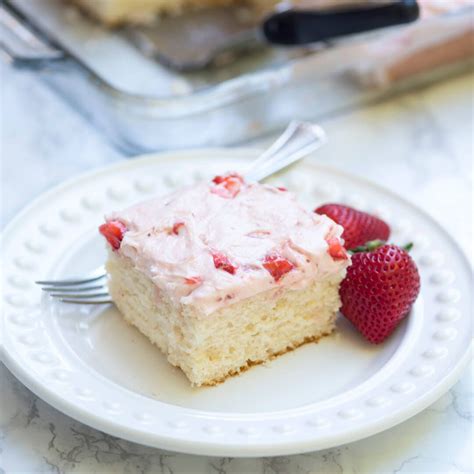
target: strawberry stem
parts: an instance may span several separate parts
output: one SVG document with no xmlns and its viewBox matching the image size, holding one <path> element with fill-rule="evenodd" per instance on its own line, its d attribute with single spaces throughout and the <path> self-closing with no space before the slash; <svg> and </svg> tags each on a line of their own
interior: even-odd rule
<svg viewBox="0 0 474 474">
<path fill-rule="evenodd" d="M 377 249 L 386 243 L 385 241 L 376 239 L 378 240 L 369 241 L 365 244 L 354 248 L 349 250 L 351 254 L 363 252 L 369 252 L 373 251 Z M 413 242 L 410 242 L 403 246 L 399 247 L 407 252 L 408 252 L 412 249 L 414 245 Z"/>
<path fill-rule="evenodd" d="M 368 252 L 375 250 L 385 244 L 385 241 L 377 239 L 378 240 L 374 240 L 367 242 L 364 245 L 358 246 L 354 248 L 349 250 L 351 253 Z"/>
</svg>

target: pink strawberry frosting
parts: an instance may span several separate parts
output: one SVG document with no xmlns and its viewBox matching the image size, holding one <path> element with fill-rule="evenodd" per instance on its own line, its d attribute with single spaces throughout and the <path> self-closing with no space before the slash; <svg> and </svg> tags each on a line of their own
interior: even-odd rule
<svg viewBox="0 0 474 474">
<path fill-rule="evenodd" d="M 158 288 L 175 302 L 193 305 L 205 314 L 267 290 L 284 288 L 301 289 L 316 280 L 344 272 L 350 259 L 334 259 L 328 252 L 328 241 L 341 240 L 342 228 L 327 217 L 310 212 L 298 203 L 294 194 L 268 185 L 256 184 L 243 184 L 237 193 L 228 199 L 213 191 L 216 185 L 206 183 L 184 189 L 167 196 L 146 201 L 107 216 L 107 220 L 117 220 L 124 223 L 127 229 L 117 253 L 122 256 L 129 258 L 136 268 L 148 276 Z M 263 264 L 269 259 L 273 262 L 286 262 L 277 279 Z"/>
</svg>

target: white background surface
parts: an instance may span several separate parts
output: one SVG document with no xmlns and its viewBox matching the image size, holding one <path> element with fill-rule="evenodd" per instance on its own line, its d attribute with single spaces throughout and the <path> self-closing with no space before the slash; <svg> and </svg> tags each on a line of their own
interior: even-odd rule
<svg viewBox="0 0 474 474">
<path fill-rule="evenodd" d="M 0 443 L 1 469 L 7 473 L 63 472 L 98 473 L 112 472 L 125 473 L 278 473 L 435 473 L 472 472 L 472 368 L 468 369 L 456 386 L 427 410 L 397 427 L 368 439 L 335 449 L 305 455 L 260 459 L 209 458 L 167 453 L 112 438 L 78 423 L 63 415 L 36 398 L 1 367 Z M 472 240 L 472 201 L 473 115 L 472 77 L 465 76 L 323 123 L 332 141 L 313 159 L 365 176 L 410 198 L 434 217 L 456 236 L 461 246 L 469 253 Z M 30 73 L 17 72 L 2 64 L 0 70 L 2 86 L 2 226 L 34 197 L 51 186 L 82 171 L 122 159 L 119 153 L 109 146 L 95 130 Z"/>
</svg>

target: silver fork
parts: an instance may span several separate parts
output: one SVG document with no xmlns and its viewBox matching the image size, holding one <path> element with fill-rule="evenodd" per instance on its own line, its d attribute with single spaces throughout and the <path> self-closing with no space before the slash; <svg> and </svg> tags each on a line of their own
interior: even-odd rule
<svg viewBox="0 0 474 474">
<path fill-rule="evenodd" d="M 326 134 L 320 126 L 308 122 L 292 121 L 285 130 L 270 147 L 259 156 L 249 167 L 245 173 L 245 180 L 253 182 L 263 180 L 306 156 L 320 147 L 326 142 Z M 86 275 L 76 278 L 57 280 L 41 280 L 35 282 L 53 298 L 57 298 L 64 303 L 85 304 L 108 304 L 113 302 L 107 289 L 107 273 L 103 265 Z"/>
</svg>

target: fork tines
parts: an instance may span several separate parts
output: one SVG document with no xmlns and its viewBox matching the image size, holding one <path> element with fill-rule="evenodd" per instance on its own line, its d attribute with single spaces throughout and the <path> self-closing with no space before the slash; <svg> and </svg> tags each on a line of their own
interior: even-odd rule
<svg viewBox="0 0 474 474">
<path fill-rule="evenodd" d="M 101 266 L 85 277 L 59 280 L 42 280 L 35 282 L 46 292 L 53 298 L 57 298 L 61 301 L 66 303 L 85 304 L 102 304 L 113 303 L 108 291 L 106 278 L 107 274 L 104 267 Z"/>
</svg>

